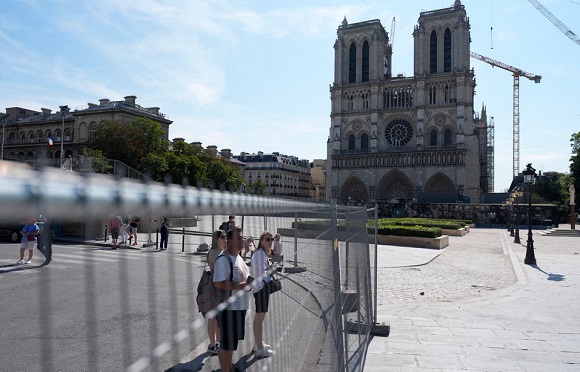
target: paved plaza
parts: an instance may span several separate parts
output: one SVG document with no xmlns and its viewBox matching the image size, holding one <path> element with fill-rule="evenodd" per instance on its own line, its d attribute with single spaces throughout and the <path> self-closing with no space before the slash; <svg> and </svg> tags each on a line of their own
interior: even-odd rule
<svg viewBox="0 0 580 372">
<path fill-rule="evenodd" d="M 543 371 L 580 371 L 580 244 L 580 236 L 554 236 L 533 233 L 537 266 L 523 264 L 526 248 L 527 233 L 522 230 L 522 244 L 515 244 L 505 229 L 473 229 L 465 237 L 450 237 L 450 246 L 440 251 L 412 248 L 379 246 L 378 261 L 378 320 L 392 325 L 389 338 L 374 337 L 370 343 L 364 371 Z M 570 225 L 560 225 L 562 229 L 570 229 Z"/>
</svg>

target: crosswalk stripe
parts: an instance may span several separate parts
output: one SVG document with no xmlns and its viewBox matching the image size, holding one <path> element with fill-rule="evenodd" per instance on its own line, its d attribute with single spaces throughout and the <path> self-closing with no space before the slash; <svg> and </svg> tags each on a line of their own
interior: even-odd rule
<svg viewBox="0 0 580 372">
<path fill-rule="evenodd" d="M 117 257 L 121 256 L 124 258 L 137 260 L 142 258 L 142 256 L 134 256 L 133 257 L 134 253 L 122 253 L 118 251 L 114 251 L 106 250 L 108 251 L 102 250 L 94 250 L 93 253 L 105 255 L 109 256 L 113 256 Z"/>
<path fill-rule="evenodd" d="M 79 254 L 75 255 L 60 253 L 53 253 L 53 257 L 67 257 L 76 259 L 87 260 L 91 260 L 103 262 L 115 262 L 119 261 L 117 259 L 113 259 L 97 257 L 92 256 L 85 254 Z"/>
</svg>

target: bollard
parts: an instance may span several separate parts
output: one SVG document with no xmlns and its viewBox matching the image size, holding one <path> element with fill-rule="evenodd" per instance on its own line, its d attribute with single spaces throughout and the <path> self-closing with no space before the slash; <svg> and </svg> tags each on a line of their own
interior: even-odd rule
<svg viewBox="0 0 580 372">
<path fill-rule="evenodd" d="M 156 248 L 154 249 L 158 249 L 159 247 L 159 228 L 157 228 L 156 231 L 156 239 L 155 246 Z"/>
<path fill-rule="evenodd" d="M 107 241 L 108 233 L 107 229 L 108 231 L 108 225 L 105 225 L 104 240 L 106 243 Z"/>
<path fill-rule="evenodd" d="M 182 243 L 182 253 L 184 253 L 185 243 L 185 227 L 183 227 Z"/>
</svg>

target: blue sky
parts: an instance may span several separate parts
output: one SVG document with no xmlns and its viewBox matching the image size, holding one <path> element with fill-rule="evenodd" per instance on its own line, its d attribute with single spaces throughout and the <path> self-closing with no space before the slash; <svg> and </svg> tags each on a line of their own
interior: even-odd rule
<svg viewBox="0 0 580 372">
<path fill-rule="evenodd" d="M 345 15 L 350 23 L 378 18 L 389 32 L 392 18 L 396 17 L 393 63 L 393 72 L 413 76 L 413 29 L 421 11 L 444 8 L 452 5 L 454 0 L 376 1 L 309 0 L 279 1 L 249 0 L 228 1 L 216 0 L 114 0 L 86 1 L 60 0 L 11 0 L 3 3 L 0 19 L 0 109 L 17 106 L 38 110 L 42 107 L 58 110 L 59 105 L 68 105 L 73 109 L 101 99 L 120 100 L 127 95 L 137 95 L 137 103 L 145 107 L 158 106 L 173 122 L 169 136 L 230 149 L 236 154 L 241 152 L 276 151 L 304 159 L 326 158 L 326 143 L 330 122 L 329 84 L 333 83 L 334 45 L 337 29 Z M 572 42 L 526 0 L 463 0 L 471 23 L 471 50 L 544 77 L 539 85 L 521 77 L 520 82 L 520 169 L 530 162 L 539 170 L 567 172 L 569 168 L 570 134 L 580 131 L 580 101 L 577 88 L 580 84 L 580 46 Z M 476 110 L 485 102 L 489 115 L 495 119 L 495 192 L 509 187 L 512 171 L 512 111 L 513 79 L 509 72 L 472 60 L 477 79 Z M 539 0 L 543 5 L 580 36 L 580 0 Z"/>
</svg>

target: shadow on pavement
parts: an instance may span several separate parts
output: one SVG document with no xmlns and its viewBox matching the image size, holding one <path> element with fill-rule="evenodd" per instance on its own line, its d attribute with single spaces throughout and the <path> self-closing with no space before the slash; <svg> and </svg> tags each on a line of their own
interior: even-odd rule
<svg viewBox="0 0 580 372">
<path fill-rule="evenodd" d="M 175 366 L 168 369 L 164 372 L 180 372 L 201 371 L 204 365 L 204 360 L 208 357 L 212 356 L 210 353 L 206 352 L 199 355 L 191 361 L 184 363 L 180 363 Z"/>
<path fill-rule="evenodd" d="M 538 266 L 536 265 L 532 265 L 532 267 L 545 274 L 548 276 L 547 280 L 554 281 L 564 281 L 565 279 L 565 275 L 559 274 L 548 273 L 543 270 Z"/>
</svg>

